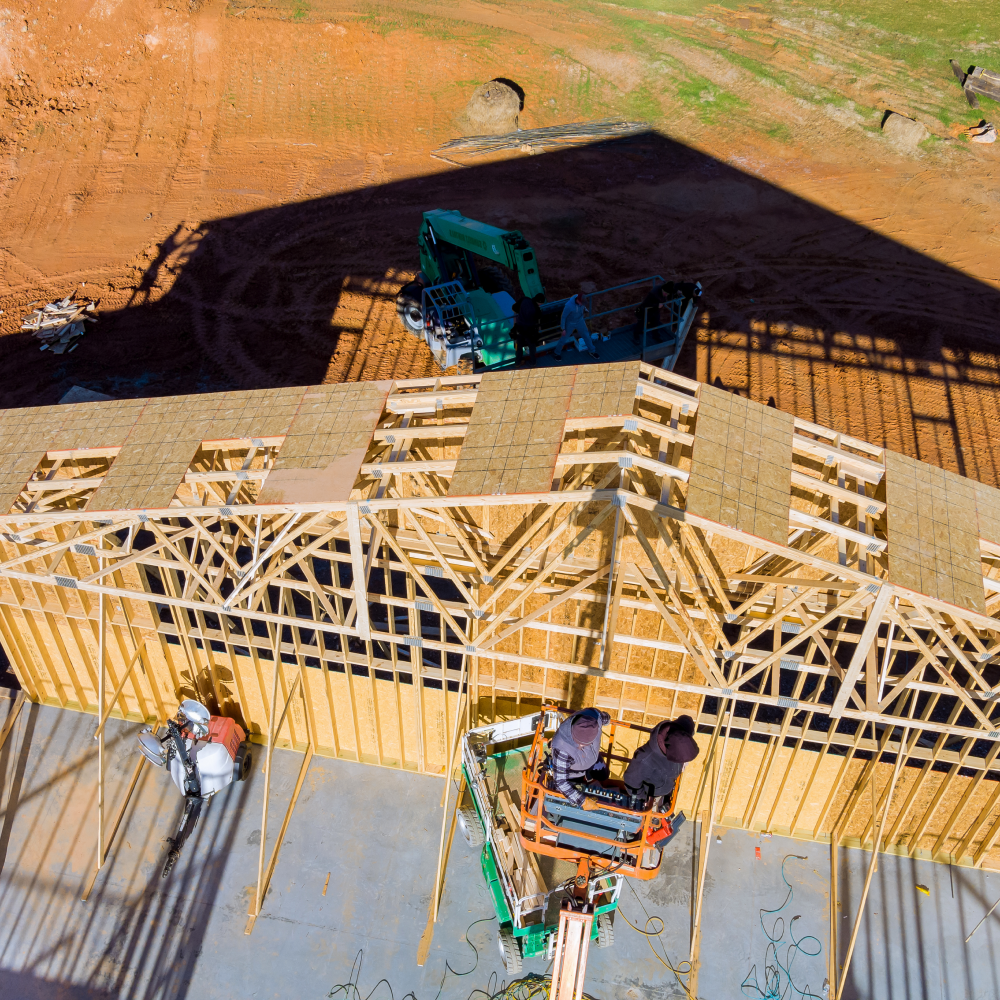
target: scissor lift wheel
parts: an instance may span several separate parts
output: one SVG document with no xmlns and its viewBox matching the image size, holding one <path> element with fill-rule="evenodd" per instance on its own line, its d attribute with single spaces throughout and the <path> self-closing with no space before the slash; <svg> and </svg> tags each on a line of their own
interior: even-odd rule
<svg viewBox="0 0 1000 1000">
<path fill-rule="evenodd" d="M 474 805 L 467 803 L 458 807 L 457 823 L 467 844 L 471 847 L 478 847 L 483 845 L 485 841 L 485 836 Z"/>
<path fill-rule="evenodd" d="M 500 927 L 498 931 L 498 945 L 502 961 L 508 974 L 513 975 L 520 973 L 522 968 L 522 962 L 520 949 L 510 927 Z"/>
<path fill-rule="evenodd" d="M 598 932 L 597 940 L 596 944 L 598 948 L 612 947 L 614 944 L 614 929 L 610 914 L 605 912 L 600 914 L 597 918 Z"/>
</svg>

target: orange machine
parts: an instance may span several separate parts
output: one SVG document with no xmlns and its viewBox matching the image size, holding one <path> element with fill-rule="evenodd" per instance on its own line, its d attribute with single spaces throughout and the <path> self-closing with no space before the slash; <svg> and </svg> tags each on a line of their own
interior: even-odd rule
<svg viewBox="0 0 1000 1000">
<path fill-rule="evenodd" d="M 585 810 L 573 805 L 566 797 L 551 787 L 548 765 L 548 748 L 553 732 L 546 734 L 545 721 L 551 713 L 570 714 L 550 704 L 540 713 L 526 766 L 522 772 L 521 821 L 520 841 L 527 851 L 577 863 L 577 884 L 585 889 L 593 871 L 612 872 L 647 880 L 658 875 L 663 849 L 683 819 L 674 815 L 680 777 L 676 780 L 671 794 L 659 800 L 631 793 L 620 780 L 588 783 L 583 789 L 588 796 L 603 803 L 598 810 Z M 610 769 L 612 761 L 629 763 L 630 757 L 614 753 L 616 729 L 625 728 L 651 733 L 652 729 L 613 719 L 608 728 L 608 747 L 601 750 L 601 757 Z"/>
</svg>

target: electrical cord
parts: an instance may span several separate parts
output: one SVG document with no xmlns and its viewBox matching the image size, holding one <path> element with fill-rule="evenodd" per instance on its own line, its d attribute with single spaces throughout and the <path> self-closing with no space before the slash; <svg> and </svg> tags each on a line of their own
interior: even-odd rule
<svg viewBox="0 0 1000 1000">
<path fill-rule="evenodd" d="M 469 933 L 473 927 L 480 923 L 489 922 L 497 919 L 495 915 L 484 918 L 480 918 L 472 922 L 467 928 L 464 937 L 466 942 L 472 949 L 475 955 L 475 962 L 472 968 L 466 972 L 459 972 L 453 969 L 447 959 L 445 961 L 445 974 L 442 979 L 441 986 L 434 1000 L 439 1000 L 444 987 L 444 983 L 449 972 L 456 977 L 464 977 L 472 974 L 478 967 L 478 961 L 479 957 L 478 950 L 469 938 Z"/>
<path fill-rule="evenodd" d="M 669 960 L 665 945 L 661 937 L 665 929 L 663 918 L 656 914 L 651 916 L 629 880 L 627 884 L 639 906 L 646 915 L 645 929 L 641 929 L 630 921 L 621 908 L 620 903 L 617 909 L 618 913 L 633 930 L 645 937 L 648 945 L 656 958 L 663 965 L 674 975 L 685 994 L 690 1000 L 696 1000 L 680 976 L 689 976 L 692 970 L 691 962 L 685 960 L 674 966 Z M 662 957 L 653 945 L 653 938 L 660 938 L 660 944 L 663 949 Z M 651 930 L 649 925 L 659 922 L 659 930 Z"/>
<path fill-rule="evenodd" d="M 369 1000 L 383 983 L 388 987 L 390 1000 L 394 1000 L 392 988 L 388 980 L 384 978 L 380 979 L 369 993 L 363 996 L 358 988 L 358 982 L 363 964 L 363 950 L 359 950 L 352 964 L 351 972 L 348 983 L 338 984 L 332 987 L 328 994 L 328 998 L 335 998 L 343 996 L 344 1000 Z M 411 990 L 400 999 L 405 1000 L 409 998 L 417 1000 L 416 996 Z"/>
<path fill-rule="evenodd" d="M 387 979 L 381 978 L 367 995 L 362 995 L 358 987 L 363 960 L 363 950 L 359 950 L 352 965 L 351 972 L 348 983 L 334 985 L 326 996 L 332 1000 L 369 1000 L 383 983 L 388 987 L 390 1000 L 395 1000 L 391 985 Z M 496 915 L 475 920 L 467 927 L 464 937 L 466 942 L 474 952 L 475 962 L 470 970 L 462 972 L 453 969 L 446 958 L 445 963 L 445 971 L 438 993 L 433 1000 L 439 1000 L 449 973 L 459 978 L 471 975 L 478 968 L 479 952 L 468 936 L 472 928 L 478 924 L 495 920 Z M 419 1000 L 412 990 L 402 996 L 400 1000 Z M 484 991 L 472 991 L 475 993 Z"/>
<path fill-rule="evenodd" d="M 551 976 L 531 973 L 502 986 L 498 991 L 491 992 L 489 988 L 485 990 L 475 990 L 470 993 L 468 1000 L 478 997 L 488 1000 L 548 1000 L 551 989 Z M 582 993 L 583 1000 L 596 1000 L 592 996 L 586 993 Z"/>
<path fill-rule="evenodd" d="M 486 1000 L 549 1000 L 552 980 L 551 975 L 530 973 L 508 983 L 501 982 L 497 990 L 497 973 L 492 973 L 485 989 L 473 989 L 468 995 L 468 1000 L 479 998 Z M 388 987 L 390 1000 L 394 1000 L 391 984 L 384 978 L 379 980 L 368 994 L 362 995 L 358 986 L 363 960 L 363 951 L 359 950 L 355 958 L 348 983 L 335 985 L 328 993 L 328 998 L 342 998 L 346 1000 L 369 1000 L 383 983 Z M 466 973 L 455 972 L 446 961 L 446 976 L 448 971 L 457 976 L 468 976 L 478 967 L 478 951 L 472 943 L 468 942 L 476 954 L 476 964 Z M 412 990 L 403 995 L 399 1000 L 419 1000 Z M 494 916 L 472 922 L 467 929 L 466 936 L 475 924 L 495 919 Z M 597 1000 L 589 994 L 582 993 L 582 1000 Z M 441 996 L 440 988 L 435 1000 Z"/>
<path fill-rule="evenodd" d="M 808 985 L 803 990 L 796 985 L 791 972 L 792 965 L 799 952 L 808 957 L 815 957 L 822 953 L 822 943 L 815 935 L 807 935 L 795 938 L 794 923 L 801 915 L 794 915 L 788 923 L 789 941 L 785 941 L 785 920 L 779 915 L 788 905 L 794 897 L 793 888 L 785 876 L 784 867 L 788 859 L 807 860 L 806 856 L 788 855 L 783 858 L 781 866 L 781 876 L 789 890 L 781 906 L 773 910 L 759 909 L 759 918 L 762 930 L 768 942 L 765 953 L 763 989 L 758 981 L 756 963 L 741 984 L 743 995 L 758 1000 L 825 1000 L 821 996 L 811 991 Z M 770 934 L 763 921 L 766 915 L 774 917 Z M 807 950 L 802 943 L 811 941 L 816 943 L 816 950 Z M 781 951 L 784 945 L 785 962 L 781 961 Z"/>
</svg>

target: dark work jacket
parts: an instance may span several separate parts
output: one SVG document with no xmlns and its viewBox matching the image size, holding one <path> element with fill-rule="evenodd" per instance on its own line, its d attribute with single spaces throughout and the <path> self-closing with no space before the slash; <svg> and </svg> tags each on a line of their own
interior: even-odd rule
<svg viewBox="0 0 1000 1000">
<path fill-rule="evenodd" d="M 541 315 L 541 310 L 539 304 L 529 297 L 525 296 L 518 302 L 515 324 L 526 336 L 533 336 L 538 334 Z"/>
<path fill-rule="evenodd" d="M 645 783 L 652 786 L 654 796 L 671 794 L 676 779 L 683 769 L 683 765 L 668 759 L 659 748 L 657 736 L 661 730 L 670 727 L 670 720 L 659 724 L 653 731 L 648 742 L 637 749 L 623 776 L 625 784 L 633 791 L 639 791 Z"/>
</svg>

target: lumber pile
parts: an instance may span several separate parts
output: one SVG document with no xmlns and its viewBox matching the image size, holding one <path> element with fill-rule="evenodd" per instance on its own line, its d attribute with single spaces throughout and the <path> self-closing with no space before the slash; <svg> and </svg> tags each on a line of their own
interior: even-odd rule
<svg viewBox="0 0 1000 1000">
<path fill-rule="evenodd" d="M 634 122 L 618 118 L 611 118 L 590 122 L 585 122 L 516 131 L 501 135 L 486 135 L 462 137 L 445 142 L 435 152 L 460 153 L 472 156 L 509 150 L 515 150 L 532 153 L 558 148 L 633 136 L 649 130 L 649 123 L 640 121 Z"/>
<path fill-rule="evenodd" d="M 50 350 L 56 354 L 73 351 L 78 345 L 78 339 L 84 335 L 86 322 L 97 322 L 95 302 L 76 302 L 70 296 L 59 301 L 51 302 L 39 307 L 36 302 L 28 305 L 37 307 L 22 321 L 21 331 L 30 332 L 42 342 L 40 350 Z"/>
<path fill-rule="evenodd" d="M 1000 73 L 977 66 L 971 66 L 968 73 L 963 72 L 955 60 L 950 60 L 952 69 L 962 88 L 970 107 L 977 109 L 981 108 L 977 96 L 984 96 L 1000 103 Z"/>
</svg>

